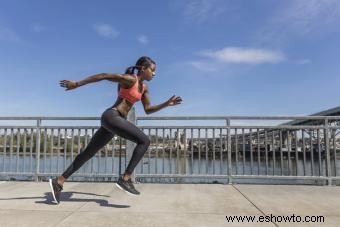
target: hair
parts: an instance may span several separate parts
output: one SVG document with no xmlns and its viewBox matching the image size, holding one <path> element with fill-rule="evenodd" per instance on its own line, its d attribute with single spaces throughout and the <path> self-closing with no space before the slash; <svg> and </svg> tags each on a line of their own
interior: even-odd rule
<svg viewBox="0 0 340 227">
<path fill-rule="evenodd" d="M 126 69 L 125 74 L 134 74 L 134 72 L 137 68 L 138 72 L 139 72 L 139 71 L 143 66 L 147 68 L 148 66 L 149 68 L 152 64 L 156 64 L 150 57 L 146 56 L 143 56 L 139 58 L 136 63 L 135 66 L 131 66 Z"/>
</svg>

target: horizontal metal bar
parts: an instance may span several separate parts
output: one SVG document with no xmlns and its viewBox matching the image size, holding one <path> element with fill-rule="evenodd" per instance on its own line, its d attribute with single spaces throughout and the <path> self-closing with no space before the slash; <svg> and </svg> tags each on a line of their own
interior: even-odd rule
<svg viewBox="0 0 340 227">
<path fill-rule="evenodd" d="M 340 177 L 329 177 L 329 179 L 334 180 L 340 180 Z"/>
<path fill-rule="evenodd" d="M 24 172 L 26 173 L 18 172 L 0 172 L 0 176 L 35 176 L 35 173 L 31 172 L 32 173 Z"/>
<path fill-rule="evenodd" d="M 4 126 L 0 125 L 0 129 L 7 129 L 5 128 L 10 129 L 34 129 L 37 127 L 35 126 Z"/>
<path fill-rule="evenodd" d="M 0 120 L 100 120 L 100 117 L 45 117 L 41 116 L 43 117 L 0 117 Z"/>
<path fill-rule="evenodd" d="M 145 116 L 140 116 L 135 118 L 138 120 L 296 120 L 300 119 L 307 120 L 322 120 L 326 119 L 331 120 L 340 120 L 340 116 L 179 116 L 175 117 L 167 116 L 159 116 L 155 117 Z M 0 117 L 0 120 L 100 120 L 100 117 L 46 117 L 42 116 L 32 117 L 8 117 Z"/>
<path fill-rule="evenodd" d="M 270 176 L 272 175 L 232 175 L 232 178 L 235 179 L 239 178 L 252 179 L 279 179 L 296 180 L 311 180 L 318 179 L 327 180 L 330 178 L 323 176 L 290 176 L 274 175 Z"/>
<path fill-rule="evenodd" d="M 231 175 L 232 179 L 273 179 L 280 180 L 278 179 L 293 180 L 326 180 L 330 179 L 335 180 L 340 180 L 340 177 L 335 177 L 313 176 L 282 176 L 276 175 L 272 176 L 268 175 Z M 149 178 L 200 178 L 205 179 L 203 178 L 220 179 L 228 179 L 229 175 L 191 175 L 171 174 L 136 174 L 136 177 Z M 72 177 L 119 177 L 119 174 L 73 174 Z M 0 176 L 34 176 L 34 173 L 27 173 L 5 172 L 0 172 Z M 61 173 L 39 173 L 38 176 L 59 176 Z"/>
<path fill-rule="evenodd" d="M 40 129 L 97 129 L 101 126 L 40 126 Z"/>
<path fill-rule="evenodd" d="M 287 125 L 283 126 L 240 126 L 235 126 L 231 125 L 230 128 L 233 129 L 294 129 L 298 130 L 305 129 L 325 129 L 325 126 L 322 125 L 318 126 L 301 125 L 299 126 L 291 126 Z M 139 126 L 140 128 L 145 129 L 228 129 L 229 127 L 229 126 Z M 42 126 L 39 128 L 44 129 L 97 129 L 101 126 Z M 1 126 L 0 124 L 0 129 L 34 129 L 37 127 L 35 126 Z M 340 127 L 327 127 L 330 129 L 340 129 Z"/>
<path fill-rule="evenodd" d="M 72 177 L 119 177 L 119 175 L 117 174 L 94 174 L 88 173 L 90 174 L 73 174 Z M 36 173 L 32 173 L 10 172 L 0 172 L 0 176 L 36 176 L 36 175 Z M 37 176 L 60 176 L 60 173 L 39 173 Z"/>
<path fill-rule="evenodd" d="M 281 125 L 283 126 L 235 126 L 231 125 L 233 126 L 139 126 L 140 128 L 145 129 L 229 129 L 227 128 L 234 129 L 298 129 L 296 130 L 303 129 L 324 129 L 325 127 L 321 125 L 322 126 L 312 126 L 306 125 L 292 126 L 284 125 L 286 126 Z"/>
<path fill-rule="evenodd" d="M 138 120 L 296 120 L 300 119 L 307 120 L 321 120 L 325 119 L 334 120 L 340 120 L 340 116 L 179 116 L 175 117 L 165 116 L 151 117 L 147 116 L 143 117 L 144 116 L 140 116 L 135 118 Z"/>
<path fill-rule="evenodd" d="M 172 174 L 140 174 L 136 173 L 136 177 L 149 178 L 158 178 L 156 177 L 163 178 L 210 178 L 214 179 L 219 178 L 228 179 L 228 175 L 190 175 Z"/>
<path fill-rule="evenodd" d="M 251 179 L 289 179 L 294 180 L 294 179 L 298 180 L 302 180 L 321 179 L 326 180 L 330 178 L 322 176 L 282 176 L 276 175 L 272 176 L 268 175 L 232 175 L 230 176 L 234 179 L 240 178 Z M 219 178 L 228 179 L 230 175 L 191 175 L 171 174 L 136 174 L 136 177 L 143 177 L 148 178 L 146 177 L 156 178 L 158 177 L 163 178 L 213 178 L 211 179 Z"/>
<path fill-rule="evenodd" d="M 94 174 L 88 173 L 90 174 L 72 174 L 71 178 L 72 177 L 119 177 L 119 174 L 108 174 L 102 173 L 98 174 Z M 39 173 L 38 176 L 60 176 L 60 173 Z"/>
</svg>

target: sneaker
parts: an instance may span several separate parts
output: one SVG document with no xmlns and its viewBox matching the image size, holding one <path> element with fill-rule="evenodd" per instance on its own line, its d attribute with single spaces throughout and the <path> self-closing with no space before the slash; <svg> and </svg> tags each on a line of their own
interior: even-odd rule
<svg viewBox="0 0 340 227">
<path fill-rule="evenodd" d="M 136 190 L 132 181 L 131 178 L 128 180 L 128 182 L 132 190 L 136 192 L 134 193 L 139 195 L 140 193 L 140 192 Z"/>
<path fill-rule="evenodd" d="M 60 203 L 60 193 L 63 189 L 62 185 L 58 184 L 57 178 L 53 178 L 55 179 L 49 179 L 49 184 L 51 188 L 52 194 L 55 202 L 58 204 Z"/>
<path fill-rule="evenodd" d="M 118 182 L 117 180 L 116 186 L 120 189 L 126 192 L 131 195 L 138 195 L 141 193 L 139 192 L 135 189 L 131 180 L 130 178 L 128 181 L 124 181 L 122 175 L 120 178 L 119 176 Z"/>
</svg>

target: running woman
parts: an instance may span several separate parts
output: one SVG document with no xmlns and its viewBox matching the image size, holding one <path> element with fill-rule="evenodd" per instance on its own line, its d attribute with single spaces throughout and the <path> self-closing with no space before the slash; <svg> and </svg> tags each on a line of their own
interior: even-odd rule
<svg viewBox="0 0 340 227">
<path fill-rule="evenodd" d="M 101 126 L 96 132 L 84 150 L 79 154 L 75 158 L 71 165 L 66 169 L 62 175 L 53 179 L 49 179 L 49 183 L 52 191 L 53 197 L 56 203 L 60 203 L 60 194 L 63 188 L 64 182 L 86 162 L 91 158 L 111 140 L 116 135 L 136 143 L 137 145 L 134 150 L 130 161 L 123 175 L 120 176 L 116 184 L 117 187 L 131 194 L 136 195 L 141 194 L 135 188 L 131 180 L 131 175 L 139 162 L 148 148 L 151 140 L 136 126 L 126 119 L 129 111 L 136 102 L 141 100 L 146 114 L 153 113 L 169 106 L 173 106 L 182 103 L 181 97 L 175 95 L 165 102 L 154 106 L 150 105 L 149 88 L 143 81 L 150 81 L 155 76 L 156 64 L 151 58 L 144 56 L 139 58 L 135 65 L 127 68 L 125 74 L 111 73 L 102 73 L 90 76 L 80 81 L 74 81 L 64 80 L 60 81 L 60 86 L 66 88 L 66 91 L 74 89 L 87 84 L 97 82 L 103 80 L 108 80 L 112 82 L 118 83 L 118 96 L 116 101 L 113 106 L 105 110 L 101 117 Z"/>
</svg>

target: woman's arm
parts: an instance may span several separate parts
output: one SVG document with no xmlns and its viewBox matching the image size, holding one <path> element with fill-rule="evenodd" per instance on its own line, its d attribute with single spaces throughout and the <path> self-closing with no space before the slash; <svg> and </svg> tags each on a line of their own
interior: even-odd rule
<svg viewBox="0 0 340 227">
<path fill-rule="evenodd" d="M 141 100 L 146 114 L 150 114 L 158 111 L 166 107 L 181 104 L 182 100 L 181 97 L 175 95 L 165 102 L 158 105 L 152 106 L 151 107 L 150 101 L 148 89 L 148 88 L 145 84 L 145 90 L 144 92 Z"/>
<path fill-rule="evenodd" d="M 104 73 L 99 73 L 101 74 L 96 74 L 79 81 L 74 81 L 64 80 L 60 81 L 60 86 L 62 87 L 66 87 L 66 90 L 71 90 L 87 84 L 97 82 L 103 80 L 108 80 L 113 82 L 117 82 L 125 87 L 130 87 L 135 83 L 135 79 L 133 76 L 129 75 L 120 74 Z"/>
</svg>

